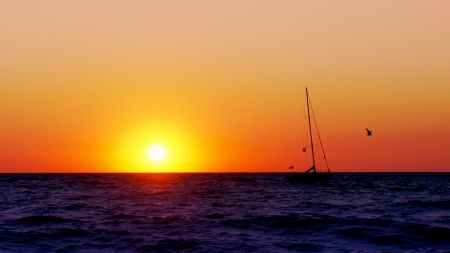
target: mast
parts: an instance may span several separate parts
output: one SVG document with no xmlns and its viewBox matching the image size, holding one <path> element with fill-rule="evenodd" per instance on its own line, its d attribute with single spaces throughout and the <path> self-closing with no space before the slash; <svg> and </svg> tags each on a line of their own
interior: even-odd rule
<svg viewBox="0 0 450 253">
<path fill-rule="evenodd" d="M 315 164 L 314 150 L 313 141 L 311 126 L 310 113 L 309 107 L 310 105 L 309 100 L 309 96 L 308 91 L 306 86 L 306 95 L 307 101 L 308 119 L 310 135 L 310 142 L 311 146 L 312 154 L 313 167 L 307 171 L 307 172 L 311 170 L 312 168 L 314 171 L 314 173 L 316 173 Z"/>
</svg>

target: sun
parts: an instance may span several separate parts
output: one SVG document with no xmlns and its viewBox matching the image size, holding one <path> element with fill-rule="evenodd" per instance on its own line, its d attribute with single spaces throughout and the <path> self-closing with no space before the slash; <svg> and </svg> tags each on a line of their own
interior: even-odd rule
<svg viewBox="0 0 450 253">
<path fill-rule="evenodd" d="M 151 159 L 155 161 L 159 161 L 163 159 L 165 157 L 166 153 L 163 147 L 156 145 L 158 146 L 154 146 L 149 150 L 148 155 L 150 158 Z"/>
</svg>

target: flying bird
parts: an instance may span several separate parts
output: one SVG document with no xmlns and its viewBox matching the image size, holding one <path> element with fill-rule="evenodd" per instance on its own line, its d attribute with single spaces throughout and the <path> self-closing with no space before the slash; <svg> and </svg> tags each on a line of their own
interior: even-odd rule
<svg viewBox="0 0 450 253">
<path fill-rule="evenodd" d="M 367 134 L 367 136 L 371 136 L 372 135 L 372 131 L 370 131 L 370 130 L 366 128 Z"/>
</svg>

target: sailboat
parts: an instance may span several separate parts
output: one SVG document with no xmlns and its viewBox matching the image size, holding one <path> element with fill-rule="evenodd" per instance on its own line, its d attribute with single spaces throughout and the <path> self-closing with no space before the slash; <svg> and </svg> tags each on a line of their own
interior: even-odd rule
<svg viewBox="0 0 450 253">
<path fill-rule="evenodd" d="M 306 97 L 307 115 L 309 131 L 309 141 L 311 152 L 311 156 L 312 166 L 304 172 L 294 172 L 286 174 L 286 182 L 306 182 L 310 183 L 319 182 L 324 182 L 328 180 L 331 174 L 320 137 L 312 108 L 311 102 L 309 96 L 308 90 L 306 87 Z M 316 157 L 317 155 L 314 150 L 313 132 L 311 126 L 311 118 L 314 118 L 314 123 L 316 127 L 316 131 L 319 142 L 321 149 L 323 156 L 323 160 L 324 160 L 327 168 L 326 172 L 316 170 L 316 161 L 317 161 Z M 294 169 L 294 166 L 290 166 L 289 169 Z M 306 152 L 306 147 L 301 151 Z"/>
</svg>

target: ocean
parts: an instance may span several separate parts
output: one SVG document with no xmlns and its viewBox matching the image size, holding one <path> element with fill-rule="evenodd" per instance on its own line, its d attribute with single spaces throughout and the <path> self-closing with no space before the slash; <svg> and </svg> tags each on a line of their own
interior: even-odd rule
<svg viewBox="0 0 450 253">
<path fill-rule="evenodd" d="M 450 173 L 333 173 L 329 182 L 312 184 L 286 183 L 283 173 L 237 173 L 129 174 L 0 174 L 0 252 L 450 252 Z"/>
</svg>

